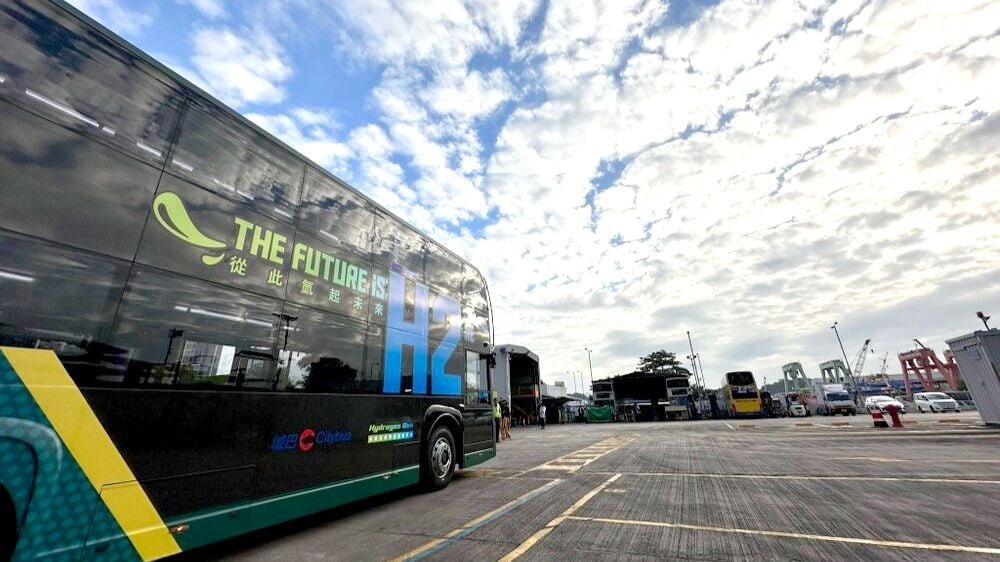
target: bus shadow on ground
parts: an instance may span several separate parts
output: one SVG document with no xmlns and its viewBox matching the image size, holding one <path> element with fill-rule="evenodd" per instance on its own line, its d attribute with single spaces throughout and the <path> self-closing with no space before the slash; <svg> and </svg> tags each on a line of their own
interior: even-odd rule
<svg viewBox="0 0 1000 562">
<path fill-rule="evenodd" d="M 285 522 L 181 553 L 168 559 L 172 562 L 188 562 L 223 559 L 237 559 L 268 543 L 280 540 L 293 540 L 298 536 L 308 533 L 322 526 L 410 497 L 429 493 L 417 484 L 409 487 L 393 491 Z M 455 473 L 455 480 L 468 477 Z"/>
</svg>

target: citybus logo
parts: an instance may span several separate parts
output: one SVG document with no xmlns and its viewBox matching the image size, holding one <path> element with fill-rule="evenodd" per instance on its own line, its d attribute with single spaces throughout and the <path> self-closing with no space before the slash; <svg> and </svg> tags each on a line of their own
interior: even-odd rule
<svg viewBox="0 0 1000 562">
<path fill-rule="evenodd" d="M 297 433 L 284 433 L 276 435 L 272 438 L 269 449 L 274 452 L 286 452 L 298 450 L 306 453 L 316 447 L 323 447 L 351 441 L 352 433 L 347 430 L 314 430 L 309 427 Z"/>
</svg>

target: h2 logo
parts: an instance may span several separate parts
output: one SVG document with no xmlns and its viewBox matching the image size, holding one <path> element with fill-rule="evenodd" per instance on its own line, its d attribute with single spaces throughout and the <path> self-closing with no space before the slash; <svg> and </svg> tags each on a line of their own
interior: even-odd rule
<svg viewBox="0 0 1000 562">
<path fill-rule="evenodd" d="M 412 349 L 412 393 L 458 396 L 462 393 L 461 383 L 463 375 L 445 372 L 447 362 L 460 342 L 461 326 L 455 319 L 462 317 L 459 302 L 444 295 L 438 295 L 433 304 L 433 317 L 431 318 L 428 287 L 415 281 L 413 320 L 407 320 L 405 312 L 405 299 L 407 279 L 402 273 L 390 269 L 387 320 L 387 332 L 385 342 L 383 393 L 392 394 L 401 393 L 404 349 Z M 448 323 L 445 337 L 433 352 L 428 362 L 430 320 L 439 325 Z M 430 369 L 430 388 L 428 393 L 428 365 Z"/>
</svg>

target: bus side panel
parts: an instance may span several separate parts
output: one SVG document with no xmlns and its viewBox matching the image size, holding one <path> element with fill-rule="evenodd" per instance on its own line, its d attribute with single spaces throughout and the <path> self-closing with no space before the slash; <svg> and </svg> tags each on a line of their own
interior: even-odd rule
<svg viewBox="0 0 1000 562">
<path fill-rule="evenodd" d="M 14 561 L 65 557 L 71 559 L 99 556 L 119 560 L 141 560 L 139 554 L 125 536 L 121 527 L 104 503 L 100 501 L 98 492 L 73 455 L 68 452 L 49 419 L 21 380 L 31 373 L 18 373 L 6 356 L 7 348 L 0 355 L 0 411 L 17 416 L 0 418 L 0 435 L 17 433 L 19 441 L 0 437 L 0 459 L 5 465 L 22 469 L 16 475 L 7 470 L 1 475 L 18 503 L 23 524 L 14 555 Z M 95 529 L 107 539 L 90 551 L 82 550 Z M 34 354 L 52 353 L 32 350 Z"/>
</svg>

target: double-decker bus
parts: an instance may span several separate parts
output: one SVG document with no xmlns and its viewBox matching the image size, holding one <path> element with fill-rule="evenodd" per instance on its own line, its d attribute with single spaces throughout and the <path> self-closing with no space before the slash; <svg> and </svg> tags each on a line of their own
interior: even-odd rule
<svg viewBox="0 0 1000 562">
<path fill-rule="evenodd" d="M 761 400 L 760 393 L 752 372 L 746 371 L 738 371 L 725 373 L 725 385 L 720 391 L 720 398 L 724 406 L 724 411 L 731 417 L 758 417 L 762 415 Z"/>
<path fill-rule="evenodd" d="M 435 489 L 447 485 L 455 470 L 495 456 L 490 405 L 490 308 L 486 282 L 477 269 L 61 1 L 14 0 L 0 4 L 0 559 L 153 560 L 386 491 L 419 484 Z"/>
</svg>

